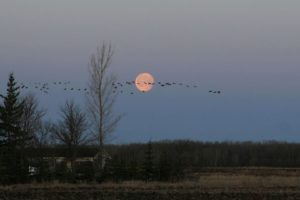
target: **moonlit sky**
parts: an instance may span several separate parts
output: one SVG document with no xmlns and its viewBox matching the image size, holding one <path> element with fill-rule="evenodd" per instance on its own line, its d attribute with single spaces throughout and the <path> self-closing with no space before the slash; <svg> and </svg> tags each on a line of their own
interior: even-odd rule
<svg viewBox="0 0 300 200">
<path fill-rule="evenodd" d="M 45 82 L 70 81 L 74 87 L 85 87 L 88 79 L 87 65 L 90 56 L 103 41 L 111 41 L 116 48 L 111 69 L 118 77 L 120 81 L 134 80 L 137 74 L 144 71 L 152 73 L 157 81 L 173 81 L 199 85 L 198 88 L 170 87 L 166 88 L 155 87 L 148 93 L 143 94 L 130 87 L 124 94 L 120 94 L 114 112 L 125 114 L 114 134 L 114 143 L 123 143 L 165 139 L 187 139 L 211 141 L 235 140 L 271 140 L 300 141 L 300 1 L 292 0 L 250 0 L 246 1 L 236 0 L 125 0 L 121 1 L 113 0 L 0 0 L 0 93 L 4 93 L 9 72 L 14 72 L 17 80 L 24 83 L 40 81 Z M 56 121 L 58 117 L 58 108 L 67 99 L 74 98 L 84 109 L 84 96 L 77 92 L 64 92 L 61 88 L 52 86 L 48 95 L 32 90 L 37 96 L 42 106 L 48 110 L 47 118 Z M 207 90 L 222 90 L 222 95 L 210 95 Z M 135 94 L 129 95 L 132 90 Z"/>
</svg>

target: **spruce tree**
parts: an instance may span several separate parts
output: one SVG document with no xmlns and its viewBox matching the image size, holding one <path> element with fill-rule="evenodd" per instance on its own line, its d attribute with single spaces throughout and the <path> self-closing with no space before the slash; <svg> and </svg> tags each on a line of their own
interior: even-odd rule
<svg viewBox="0 0 300 200">
<path fill-rule="evenodd" d="M 158 166 L 159 180 L 162 181 L 169 181 L 171 173 L 172 165 L 171 167 L 169 156 L 166 151 L 162 151 L 160 154 Z"/>
<path fill-rule="evenodd" d="M 143 168 L 143 177 L 146 182 L 154 180 L 153 179 L 154 174 L 153 157 L 153 149 L 151 141 L 148 142 L 147 148 L 145 152 L 145 158 Z"/>
<path fill-rule="evenodd" d="M 13 73 L 10 73 L 7 85 L 7 92 L 6 96 L 1 95 L 3 102 L 0 106 L 0 118 L 1 146 L 2 162 L 3 166 L 2 170 L 4 176 L 2 176 L 2 180 L 9 183 L 20 181 L 24 176 L 25 170 L 23 165 L 22 167 L 22 158 L 20 149 L 20 145 L 24 137 L 20 126 L 23 110 L 24 103 L 20 101 L 19 94 L 20 96 L 19 88 L 14 78 Z"/>
</svg>

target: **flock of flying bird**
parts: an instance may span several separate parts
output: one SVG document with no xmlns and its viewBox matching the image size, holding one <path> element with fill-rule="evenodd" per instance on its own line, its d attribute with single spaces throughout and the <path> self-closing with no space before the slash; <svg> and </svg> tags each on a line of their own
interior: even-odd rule
<svg viewBox="0 0 300 200">
<path fill-rule="evenodd" d="M 48 94 L 51 88 L 51 86 L 59 86 L 65 91 L 69 90 L 70 91 L 82 91 L 87 92 L 87 88 L 79 88 L 71 87 L 71 83 L 70 81 L 66 82 L 65 82 L 60 81 L 51 83 L 45 82 L 30 82 L 26 84 L 25 83 L 21 83 L 19 87 L 24 90 L 31 89 L 29 90 L 35 89 L 33 90 L 37 90 L 44 94 Z"/>
<path fill-rule="evenodd" d="M 48 94 L 52 88 L 56 86 L 65 91 L 70 91 L 88 93 L 88 89 L 86 88 L 74 87 L 72 86 L 70 81 L 65 82 L 61 81 L 56 81 L 58 82 L 51 82 L 53 83 L 45 82 L 34 82 L 22 83 L 18 86 L 23 90 L 36 90 L 42 93 L 43 94 Z M 131 91 L 128 92 L 125 87 L 128 86 L 136 86 L 136 84 L 147 84 L 152 86 L 156 85 L 162 88 L 167 88 L 173 86 L 175 86 L 187 88 L 193 88 L 195 89 L 199 87 L 197 85 L 193 85 L 181 83 L 173 82 L 154 82 L 156 83 L 145 82 L 141 83 L 133 81 L 126 81 L 122 82 L 113 82 L 112 85 L 113 93 L 118 93 L 122 94 L 127 92 L 128 93 L 132 95 L 135 93 Z M 221 90 L 209 90 L 208 93 L 213 94 L 221 94 Z"/>
</svg>

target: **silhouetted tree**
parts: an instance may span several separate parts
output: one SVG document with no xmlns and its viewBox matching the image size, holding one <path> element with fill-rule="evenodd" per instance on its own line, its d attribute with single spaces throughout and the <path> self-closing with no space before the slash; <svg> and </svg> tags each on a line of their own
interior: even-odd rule
<svg viewBox="0 0 300 200">
<path fill-rule="evenodd" d="M 171 163 L 169 156 L 166 151 L 162 151 L 159 156 L 158 171 L 159 177 L 157 178 L 161 181 L 167 181 L 169 180 L 171 176 L 171 172 L 172 168 Z"/>
<path fill-rule="evenodd" d="M 23 110 L 23 114 L 21 120 L 21 129 L 30 140 L 26 140 L 26 137 L 22 142 L 23 149 L 27 145 L 34 145 L 34 143 L 38 140 L 39 134 L 42 130 L 43 127 L 42 120 L 46 113 L 45 110 L 39 108 L 39 104 L 37 98 L 32 94 L 27 94 L 23 99 L 24 105 Z"/>
<path fill-rule="evenodd" d="M 52 129 L 53 125 L 50 121 L 43 121 L 45 122 L 41 122 L 41 124 L 37 132 L 35 133 L 34 138 L 34 144 L 33 146 L 37 148 L 41 149 L 49 145 L 50 145 Z"/>
<path fill-rule="evenodd" d="M 101 176 L 102 170 L 104 166 L 102 162 L 104 157 L 104 144 L 109 135 L 113 132 L 121 118 L 121 115 L 113 116 L 113 109 L 116 99 L 116 93 L 113 93 L 113 85 L 116 81 L 116 79 L 113 75 L 109 75 L 108 71 L 111 64 L 113 53 L 113 49 L 111 45 L 103 44 L 101 48 L 97 48 L 97 52 L 91 56 L 89 63 L 89 70 L 90 74 L 89 85 L 89 92 L 87 96 L 87 105 L 88 109 L 93 125 L 93 132 L 97 139 L 99 146 L 98 160 L 97 169 L 97 176 Z"/>
<path fill-rule="evenodd" d="M 7 85 L 7 92 L 6 96 L 0 95 L 3 100 L 3 104 L 0 105 L 0 126 L 1 134 L 0 139 L 2 158 L 2 162 L 4 165 L 3 171 L 5 172 L 2 177 L 6 182 L 11 183 L 25 180 L 28 172 L 27 167 L 25 164 L 25 159 L 21 153 L 21 147 L 23 142 L 30 140 L 30 136 L 22 130 L 21 124 L 24 111 L 24 101 L 21 101 L 20 96 L 19 88 L 15 79 L 13 73 L 10 73 Z"/>
<path fill-rule="evenodd" d="M 34 148 L 37 150 L 38 154 L 37 156 L 32 159 L 34 159 L 35 165 L 38 169 L 38 173 L 37 178 L 39 181 L 52 179 L 51 178 L 50 171 L 48 164 L 43 158 L 48 156 L 44 150 L 49 144 L 52 131 L 52 126 L 51 122 L 47 121 L 48 122 L 42 122 L 37 132 L 35 133 L 34 138 Z"/>
<path fill-rule="evenodd" d="M 42 119 L 45 114 L 45 111 L 39 108 L 39 106 L 37 98 L 32 94 L 26 94 L 22 99 L 23 103 L 23 112 L 20 123 L 21 130 L 20 141 L 21 166 L 23 166 L 26 170 L 28 165 L 28 155 L 26 155 L 26 153 L 25 148 L 34 147 L 36 139 L 38 133 L 42 128 Z M 42 168 L 39 169 L 42 171 Z"/>
<path fill-rule="evenodd" d="M 58 121 L 57 124 L 53 125 L 52 131 L 56 139 L 67 147 L 68 151 L 68 158 L 71 164 L 71 170 L 73 177 L 75 172 L 75 162 L 77 155 L 77 148 L 81 145 L 87 144 L 90 140 L 89 139 L 89 135 L 87 134 L 88 126 L 85 114 L 81 111 L 80 107 L 76 106 L 73 101 L 67 101 L 63 107 L 61 107 L 61 114 L 62 120 Z"/>
<path fill-rule="evenodd" d="M 147 147 L 146 151 L 145 152 L 145 158 L 143 166 L 143 176 L 144 180 L 148 182 L 153 180 L 154 172 L 153 155 L 153 149 L 151 141 L 149 141 Z"/>
</svg>

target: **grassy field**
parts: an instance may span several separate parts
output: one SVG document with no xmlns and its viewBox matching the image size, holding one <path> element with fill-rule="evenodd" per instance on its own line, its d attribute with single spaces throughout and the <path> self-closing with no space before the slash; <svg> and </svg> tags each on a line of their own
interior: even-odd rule
<svg viewBox="0 0 300 200">
<path fill-rule="evenodd" d="M 146 200 L 155 199 L 166 200 L 172 199 L 176 200 L 191 199 L 215 200 L 222 199 L 245 199 L 249 200 L 266 199 L 274 200 L 281 199 L 287 200 L 292 199 L 300 199 L 300 168 L 293 169 L 273 168 L 205 168 L 190 174 L 191 181 L 184 181 L 176 183 L 166 183 L 154 182 L 148 183 L 133 181 L 125 182 L 117 184 L 108 182 L 101 184 L 65 184 L 53 183 L 4 186 L 0 187 L 0 199 L 19 200 L 47 200 L 61 200 L 65 199 L 84 200 Z"/>
</svg>

